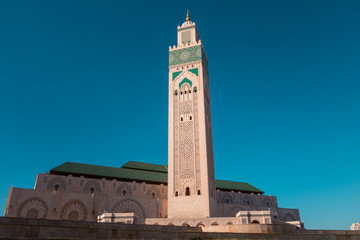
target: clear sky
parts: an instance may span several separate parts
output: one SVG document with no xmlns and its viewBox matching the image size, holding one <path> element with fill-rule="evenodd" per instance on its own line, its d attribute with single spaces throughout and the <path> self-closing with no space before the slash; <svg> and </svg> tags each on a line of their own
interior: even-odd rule
<svg viewBox="0 0 360 240">
<path fill-rule="evenodd" d="M 186 9 L 190 10 L 191 18 L 197 25 L 209 62 L 216 179 L 247 182 L 277 197 L 280 207 L 300 209 L 301 218 L 308 229 L 349 229 L 350 224 L 360 221 L 360 179 L 359 175 L 360 145 L 360 27 L 360 1 L 305 0 L 301 1 L 114 1 L 31 1 L 1 0 L 0 5 L 0 158 L 1 162 L 0 209 L 2 215 L 10 186 L 33 189 L 37 173 L 43 173 L 67 161 L 117 167 L 130 160 L 161 164 L 167 163 L 168 47 L 176 44 L 176 27 L 185 21 Z"/>
</svg>

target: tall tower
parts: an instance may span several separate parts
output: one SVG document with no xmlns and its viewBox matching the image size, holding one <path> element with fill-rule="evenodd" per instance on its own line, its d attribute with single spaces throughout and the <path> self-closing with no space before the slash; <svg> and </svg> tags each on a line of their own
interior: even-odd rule
<svg viewBox="0 0 360 240">
<path fill-rule="evenodd" d="M 207 58 L 198 33 L 195 23 L 191 22 L 188 12 L 186 20 L 182 25 L 177 27 L 177 46 L 169 47 L 169 102 L 168 159 L 169 170 L 168 177 L 168 218 L 210 217 L 214 216 L 216 203 L 215 198 L 215 185 L 213 151 L 212 132 L 210 101 L 209 80 Z"/>
</svg>

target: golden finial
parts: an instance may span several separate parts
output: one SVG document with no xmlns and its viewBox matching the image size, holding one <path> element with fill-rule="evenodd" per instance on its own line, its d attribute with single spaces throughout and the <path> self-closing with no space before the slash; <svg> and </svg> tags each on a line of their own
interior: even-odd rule
<svg viewBox="0 0 360 240">
<path fill-rule="evenodd" d="M 186 21 L 190 21 L 189 9 L 188 11 L 187 9 L 187 14 Z"/>
</svg>

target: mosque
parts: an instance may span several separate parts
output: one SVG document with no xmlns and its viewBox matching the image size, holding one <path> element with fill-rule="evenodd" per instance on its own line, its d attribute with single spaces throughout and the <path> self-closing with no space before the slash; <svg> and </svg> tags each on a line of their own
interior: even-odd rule
<svg viewBox="0 0 360 240">
<path fill-rule="evenodd" d="M 247 183 L 215 179 L 214 168 L 211 113 L 210 108 L 210 89 L 207 58 L 195 23 L 191 21 L 188 13 L 185 23 L 177 27 L 177 46 L 169 47 L 169 76 L 168 155 L 168 165 L 161 165 L 129 161 L 119 168 L 67 162 L 52 169 L 47 173 L 38 173 L 34 189 L 11 188 L 9 194 L 5 210 L 5 217 L 36 218 L 78 221 L 104 221 L 138 224 L 186 226 L 205 226 L 260 223 L 264 224 L 285 223 L 303 227 L 298 209 L 279 208 L 275 196 L 265 195 L 263 191 Z"/>
</svg>

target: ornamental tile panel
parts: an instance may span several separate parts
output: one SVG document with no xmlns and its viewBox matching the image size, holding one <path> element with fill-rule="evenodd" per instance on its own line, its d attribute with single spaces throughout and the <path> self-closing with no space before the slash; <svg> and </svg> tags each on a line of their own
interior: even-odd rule
<svg viewBox="0 0 360 240">
<path fill-rule="evenodd" d="M 194 46 L 186 48 L 175 50 L 169 52 L 169 66 L 176 65 L 190 62 L 201 61 L 202 59 L 202 50 L 200 45 L 196 46 Z"/>
<path fill-rule="evenodd" d="M 181 71 L 177 71 L 179 72 L 174 72 L 173 75 L 173 80 L 179 75 L 183 72 Z"/>
</svg>

